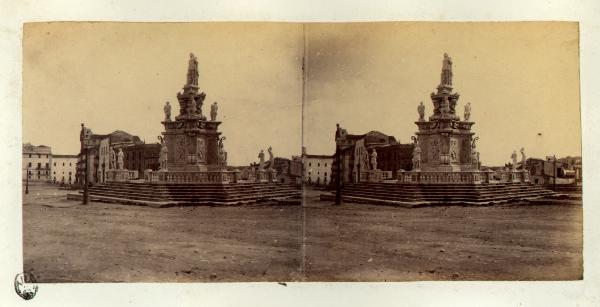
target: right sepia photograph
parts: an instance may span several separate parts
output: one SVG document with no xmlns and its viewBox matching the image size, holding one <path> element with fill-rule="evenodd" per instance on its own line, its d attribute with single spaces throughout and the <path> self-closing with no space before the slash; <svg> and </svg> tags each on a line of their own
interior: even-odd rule
<svg viewBox="0 0 600 307">
<path fill-rule="evenodd" d="M 579 28 L 576 22 L 457 22 L 448 23 L 403 22 L 399 23 L 320 23 L 304 25 L 303 116 L 303 275 L 305 281 L 540 280 L 579 280 L 583 278 L 583 232 L 581 136 L 579 79 Z"/>
</svg>

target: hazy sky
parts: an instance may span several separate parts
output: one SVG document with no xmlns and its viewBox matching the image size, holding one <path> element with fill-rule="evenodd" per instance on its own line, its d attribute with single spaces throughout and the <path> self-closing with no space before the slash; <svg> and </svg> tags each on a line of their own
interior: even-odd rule
<svg viewBox="0 0 600 307">
<path fill-rule="evenodd" d="M 199 60 L 199 87 L 208 94 L 203 109 L 205 115 L 210 114 L 210 104 L 216 100 L 219 105 L 218 120 L 223 121 L 220 128 L 226 138 L 225 145 L 231 165 L 244 165 L 257 160 L 258 151 L 271 145 L 276 156 L 289 156 L 300 153 L 301 142 L 302 48 L 302 25 L 274 23 L 211 23 L 83 23 L 50 23 L 26 24 L 24 28 L 23 85 L 23 141 L 52 146 L 53 153 L 74 154 L 78 152 L 80 123 L 84 122 L 94 133 L 105 134 L 120 129 L 139 136 L 147 142 L 155 142 L 164 128 L 160 122 L 164 117 L 163 106 L 167 100 L 174 105 L 172 113 L 177 115 L 180 109 L 175 95 L 185 84 L 189 52 L 193 52 Z"/>
<path fill-rule="evenodd" d="M 154 142 L 162 130 L 163 106 L 167 100 L 174 104 L 174 113 L 178 113 L 176 94 L 185 82 L 188 53 L 193 52 L 198 57 L 200 74 L 199 85 L 208 95 L 203 110 L 208 115 L 212 101 L 219 102 L 219 117 L 230 164 L 244 165 L 257 160 L 258 151 L 272 145 L 276 155 L 288 157 L 299 153 L 301 138 L 303 24 L 281 23 L 40 23 L 25 25 L 23 44 L 23 141 L 52 146 L 53 153 L 77 154 L 80 123 L 84 122 L 96 133 L 108 133 L 118 129 L 137 135 L 149 142 Z M 402 142 L 408 142 L 416 130 L 417 106 L 420 100 L 426 104 L 426 116 L 431 115 L 432 105 L 429 96 L 439 83 L 443 55 L 445 51 L 454 59 L 454 89 L 461 94 L 457 108 L 461 117 L 464 104 L 471 101 L 473 129 L 479 139 L 478 146 L 483 164 L 496 165 L 509 161 L 512 151 L 524 146 L 528 156 L 561 155 L 580 155 L 581 145 L 578 66 L 578 29 L 576 23 L 408 23 L 306 24 L 306 36 L 308 77 L 304 124 L 304 142 L 310 154 L 330 154 L 334 152 L 333 132 L 337 121 L 353 135 L 377 130 L 394 136 Z"/>
<path fill-rule="evenodd" d="M 353 134 L 362 134 L 374 129 L 392 135 L 402 142 L 409 142 L 417 128 L 413 121 L 418 120 L 417 105 L 422 100 L 426 106 L 426 117 L 430 117 L 433 107 L 429 94 L 439 85 L 443 54 L 447 52 L 453 58 L 454 86 L 460 97 L 457 109 L 462 119 L 464 105 L 470 101 L 472 106 L 471 119 L 477 123 L 472 128 L 479 138 L 478 146 L 483 164 L 498 165 L 509 161 L 512 151 L 525 147 L 527 156 L 543 156 L 553 153 L 560 155 L 580 155 L 581 147 L 579 91 L 578 28 L 576 23 L 411 23 L 396 23 L 313 24 L 307 27 L 308 57 L 308 94 L 305 112 L 305 142 L 309 153 L 330 154 L 334 152 L 333 136 L 336 122 Z"/>
</svg>

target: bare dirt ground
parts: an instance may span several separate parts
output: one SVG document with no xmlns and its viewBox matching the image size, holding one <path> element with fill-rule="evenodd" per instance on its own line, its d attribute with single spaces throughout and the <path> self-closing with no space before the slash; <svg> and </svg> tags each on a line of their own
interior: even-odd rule
<svg viewBox="0 0 600 307">
<path fill-rule="evenodd" d="M 305 236 L 302 240 L 302 210 L 300 206 L 257 205 L 233 207 L 193 207 L 153 208 L 93 202 L 86 206 L 65 199 L 67 191 L 47 186 L 31 186 L 29 195 L 24 195 L 23 220 L 24 270 L 34 273 L 39 282 L 219 282 L 242 281 L 402 281 L 425 280 L 569 280 L 582 278 L 582 206 L 568 201 L 563 204 L 541 205 L 516 204 L 486 207 L 433 207 L 412 209 L 349 203 L 337 207 L 318 200 L 319 191 L 305 191 Z"/>
<path fill-rule="evenodd" d="M 238 207 L 186 207 L 156 208 L 92 202 L 86 207 L 79 202 L 66 200 L 67 191 L 45 186 L 32 186 L 28 195 L 24 195 L 23 220 L 24 270 L 32 272 L 39 282 L 162 282 L 289 281 L 299 279 L 301 264 L 301 206 L 258 205 Z"/>
<path fill-rule="evenodd" d="M 318 192 L 305 191 L 305 199 L 309 199 L 306 210 L 306 251 L 305 276 L 307 281 L 406 281 L 429 280 L 574 280 L 582 278 L 583 270 L 582 206 L 576 202 L 565 200 L 563 204 L 541 205 L 529 205 L 521 203 L 483 207 L 463 207 L 455 206 L 415 208 L 411 209 L 363 204 L 345 203 L 340 206 L 333 206 L 331 202 L 318 201 Z"/>
</svg>

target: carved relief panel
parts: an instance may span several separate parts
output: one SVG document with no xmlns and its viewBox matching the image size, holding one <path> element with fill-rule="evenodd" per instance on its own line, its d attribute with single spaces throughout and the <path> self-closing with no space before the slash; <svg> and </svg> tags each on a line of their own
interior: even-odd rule
<svg viewBox="0 0 600 307">
<path fill-rule="evenodd" d="M 175 139 L 175 151 L 174 158 L 176 162 L 182 162 L 186 160 L 186 159 L 185 136 L 181 135 L 177 135 Z"/>
<path fill-rule="evenodd" d="M 205 140 L 202 138 L 197 138 L 197 142 L 196 153 L 198 158 L 198 162 L 201 163 L 206 163 L 206 147 Z"/>
<path fill-rule="evenodd" d="M 449 151 L 450 161 L 454 163 L 456 163 L 459 161 L 459 157 L 458 155 L 459 151 L 458 144 L 458 140 L 453 138 L 452 137 L 449 141 Z"/>
<path fill-rule="evenodd" d="M 433 138 L 430 140 L 429 151 L 429 160 L 432 162 L 438 162 L 440 158 L 441 145 L 438 139 L 439 138 Z"/>
</svg>

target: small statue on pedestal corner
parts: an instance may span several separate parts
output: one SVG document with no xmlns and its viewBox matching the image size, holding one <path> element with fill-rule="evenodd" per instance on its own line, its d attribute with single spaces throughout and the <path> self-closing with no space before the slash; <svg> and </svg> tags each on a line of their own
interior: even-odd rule
<svg viewBox="0 0 600 307">
<path fill-rule="evenodd" d="M 267 152 L 268 150 L 269 158 L 269 164 L 270 168 L 273 168 L 273 162 L 274 156 L 272 152 L 272 148 L 273 147 L 269 146 Z"/>
<path fill-rule="evenodd" d="M 471 113 L 471 105 L 469 101 L 465 106 L 464 109 L 464 119 L 465 121 L 469 121 Z"/>
<path fill-rule="evenodd" d="M 115 169 L 116 167 L 116 155 L 113 149 L 111 148 L 109 148 L 109 169 Z"/>
<path fill-rule="evenodd" d="M 159 165 L 160 163 L 159 169 L 162 170 L 167 170 L 167 169 L 168 149 L 166 145 L 166 142 L 162 141 L 164 142 L 161 142 L 161 147 L 159 155 Z"/>
<path fill-rule="evenodd" d="M 450 112 L 450 108 L 449 101 L 448 97 L 443 97 L 443 99 L 441 105 L 441 112 L 444 117 L 446 115 Z"/>
<path fill-rule="evenodd" d="M 117 156 L 117 169 L 119 170 L 123 170 L 124 168 L 124 154 L 121 148 L 120 147 Z"/>
<path fill-rule="evenodd" d="M 511 154 L 512 164 L 512 170 L 515 170 L 516 169 L 517 159 L 517 155 L 516 150 Z"/>
<path fill-rule="evenodd" d="M 414 148 L 413 152 L 413 156 L 412 160 L 413 164 L 413 171 L 417 171 L 420 170 L 421 152 L 420 145 L 417 143 L 416 142 Z"/>
<path fill-rule="evenodd" d="M 520 150 L 521 156 L 521 161 L 522 169 L 525 170 L 526 163 L 526 159 L 525 150 L 523 146 Z"/>
<path fill-rule="evenodd" d="M 264 168 L 265 157 L 264 152 L 261 148 L 261 151 L 260 151 L 258 156 L 259 160 L 259 170 L 265 169 Z"/>
<path fill-rule="evenodd" d="M 372 168 L 373 170 L 377 170 L 377 153 L 375 149 L 374 148 L 371 154 L 371 162 Z"/>
<path fill-rule="evenodd" d="M 218 109 L 218 106 L 216 100 L 211 106 L 210 117 L 211 115 L 211 121 L 216 121 Z"/>
<path fill-rule="evenodd" d="M 170 101 L 167 101 L 163 109 L 165 114 L 165 121 L 171 121 L 171 106 L 169 102 Z"/>
<path fill-rule="evenodd" d="M 422 100 L 418 106 L 417 110 L 419 115 L 419 121 L 424 121 L 425 111 L 425 107 Z"/>
</svg>

